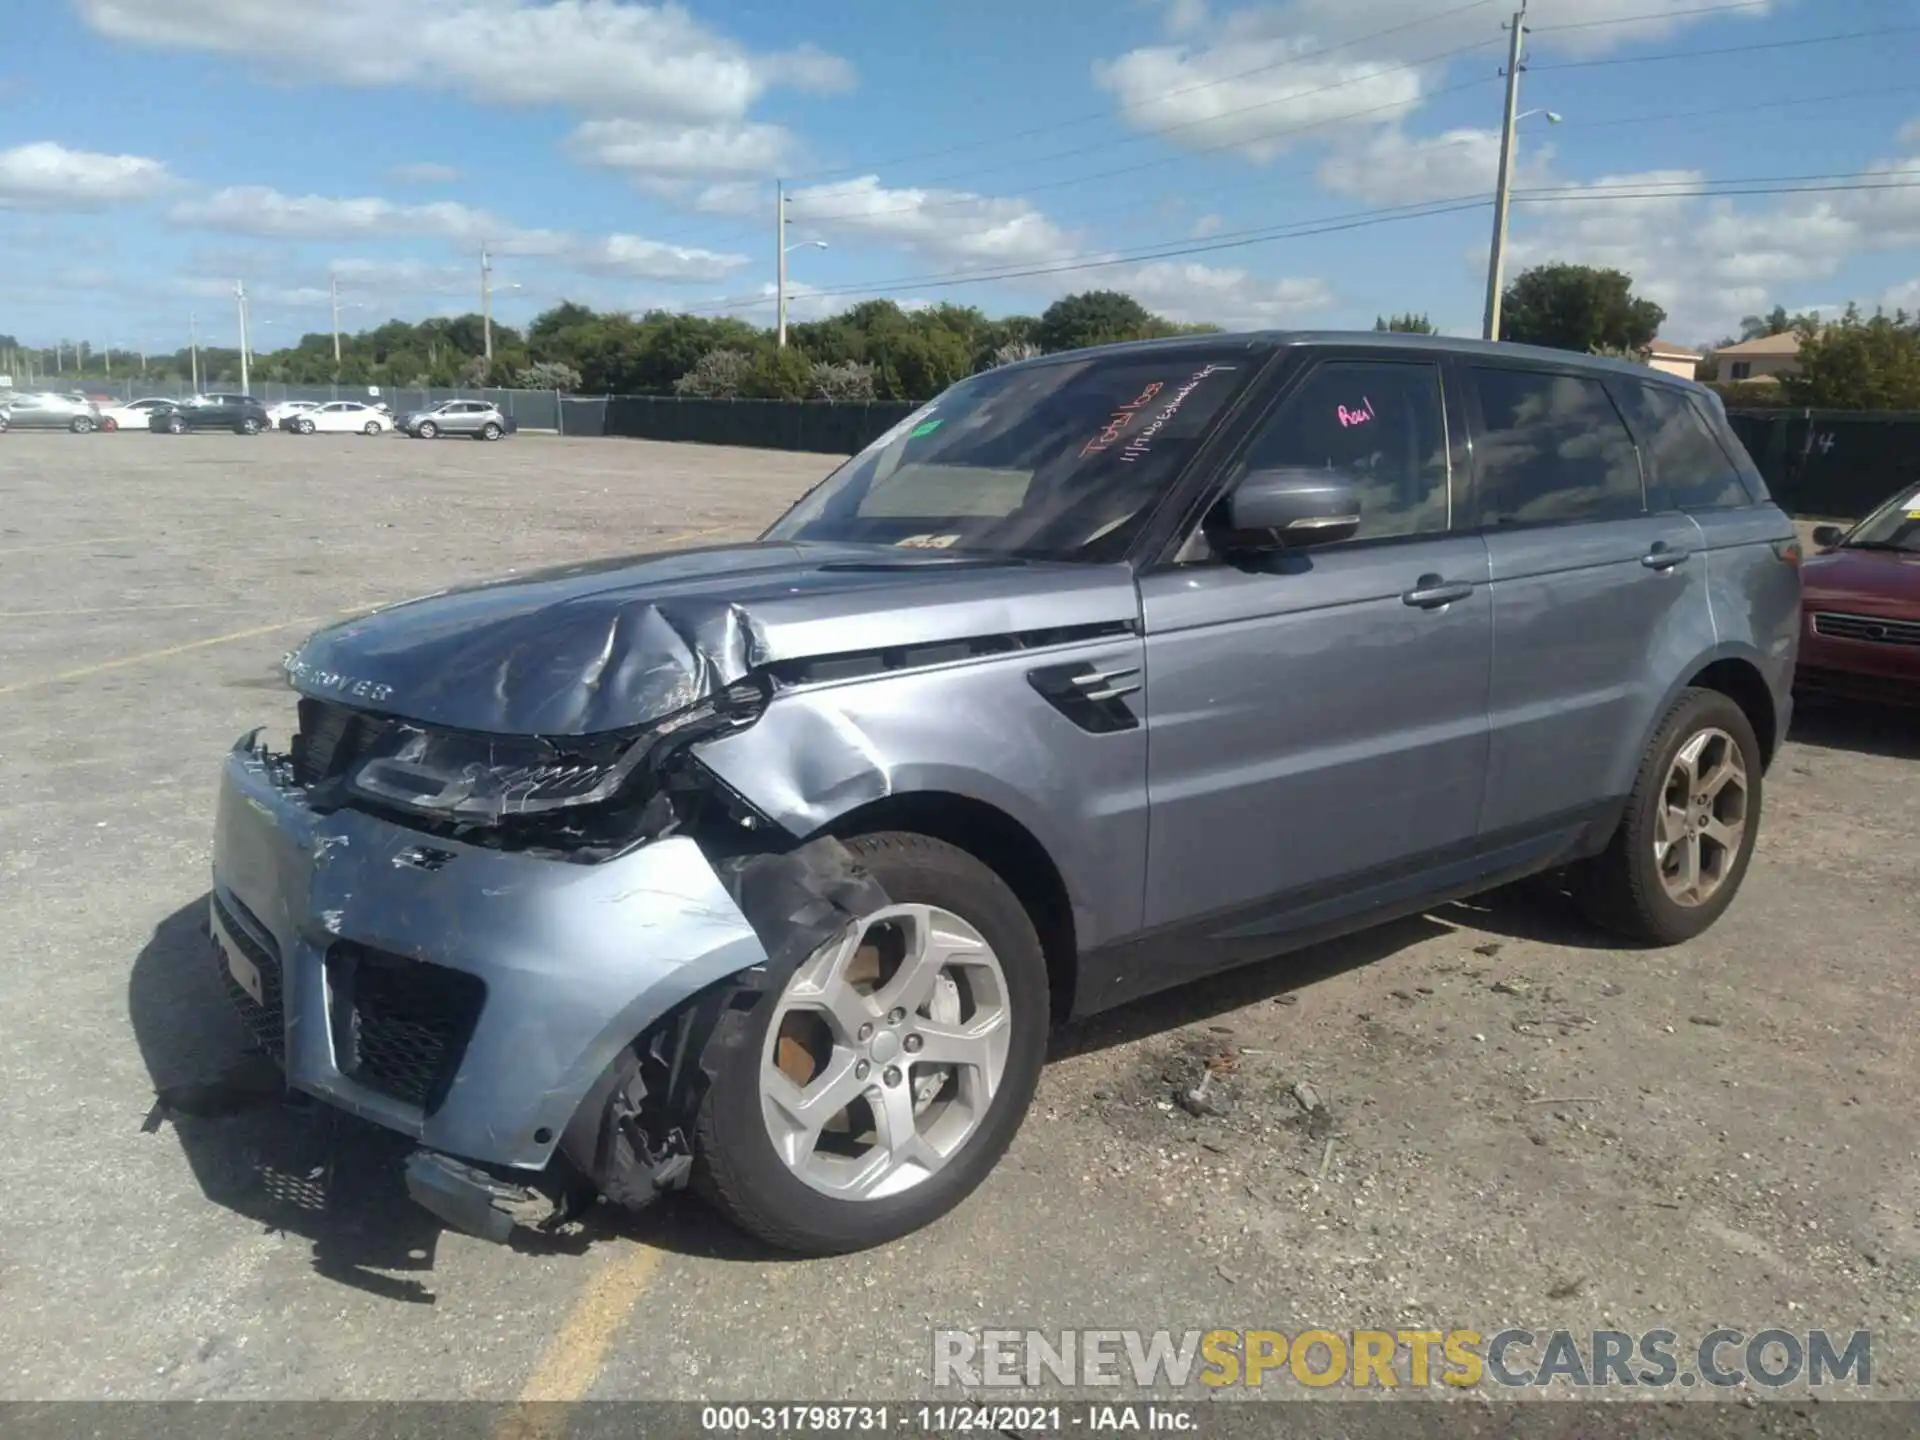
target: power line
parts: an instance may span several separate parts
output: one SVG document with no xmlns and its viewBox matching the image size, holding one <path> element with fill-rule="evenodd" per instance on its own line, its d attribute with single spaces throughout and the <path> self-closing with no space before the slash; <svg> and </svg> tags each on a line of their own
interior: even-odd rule
<svg viewBox="0 0 1920 1440">
<path fill-rule="evenodd" d="M 1287 138 L 1385 111 L 1405 108 L 1409 102 L 1397 100 L 1255 135 L 1236 138 L 1129 165 L 1049 181 L 1023 187 L 1021 197 L 1038 191 L 1056 189 L 1187 161 L 1196 156 Z M 823 215 L 798 214 L 797 219 L 815 223 L 838 219 L 859 219 L 882 215 L 977 204 L 992 197 L 970 195 L 951 199 L 872 210 L 834 212 Z M 1430 99 L 1491 83 L 1495 76 L 1484 76 L 1430 92 L 1424 99 Z M 1223 113 L 1222 117 L 1210 117 L 1208 124 L 1246 109 L 1261 108 L 1257 106 Z M 1262 103 L 1268 105 L 1302 98 L 1297 95 Z M 1480 49 L 1497 42 L 1481 42 L 1470 48 Z M 790 205 L 796 197 L 789 195 Z"/>
<path fill-rule="evenodd" d="M 1778 41 L 1756 42 L 1732 46 L 1574 61 L 1549 62 L 1529 65 L 1529 70 L 1538 71 L 1590 68 L 1673 60 L 1687 60 L 1724 55 L 1793 48 L 1907 33 L 1920 30 L 1920 23 Z"/>
<path fill-rule="evenodd" d="M 1768 8 L 1774 0 L 1731 0 L 1731 3 L 1716 4 L 1681 10 L 1656 11 L 1594 20 L 1561 23 L 1549 25 L 1528 25 L 1528 31 L 1538 34 L 1607 27 L 1650 21 L 1672 20 L 1735 11 Z"/>
<path fill-rule="evenodd" d="M 1136 109 L 1142 109 L 1169 99 L 1280 69 L 1457 16 L 1490 5 L 1495 0 L 1471 0 L 1467 4 L 1353 38 L 1295 54 L 1242 71 L 1166 91 L 1144 99 L 1023 130 L 865 164 L 842 166 L 810 173 L 814 175 L 830 175 L 878 169 L 1018 140 L 1101 120 Z M 810 179 L 809 174 L 789 177 L 790 183 Z M 1750 4 L 1767 3 L 1767 0 L 1743 0 Z"/>
<path fill-rule="evenodd" d="M 1491 196 L 1477 195 L 1382 209 L 1295 225 L 1232 233 L 1200 242 L 1177 245 L 1169 243 L 1132 252 L 1068 258 L 1046 264 L 999 270 L 936 272 L 921 276 L 895 277 L 882 283 L 818 288 L 800 298 L 832 298 L 843 295 L 877 296 L 907 290 L 935 289 L 1137 264 L 1358 229 L 1405 220 L 1430 218 L 1482 208 L 1491 204 Z M 1512 192 L 1513 203 L 1548 204 L 1795 194 L 1920 190 L 1920 173 L 1881 170 L 1830 176 L 1780 177 L 1844 183 L 1763 184 L 1758 176 L 1745 180 L 1669 182 L 1686 188 L 1649 188 L 1649 182 L 1606 182 L 1584 186 L 1545 187 Z M 686 313 L 716 313 L 771 303 L 772 296 L 749 296 L 690 308 Z M 1897 176 L 1914 173 L 1914 179 L 1850 180 L 1849 175 Z"/>
<path fill-rule="evenodd" d="M 1837 92 L 1821 95 L 1683 111 L 1673 111 L 1596 120 L 1567 119 L 1562 122 L 1565 126 L 1584 130 L 1735 114 L 1742 114 L 1835 101 L 1851 101 L 1861 98 L 1920 90 L 1920 82 L 1899 85 Z"/>
</svg>

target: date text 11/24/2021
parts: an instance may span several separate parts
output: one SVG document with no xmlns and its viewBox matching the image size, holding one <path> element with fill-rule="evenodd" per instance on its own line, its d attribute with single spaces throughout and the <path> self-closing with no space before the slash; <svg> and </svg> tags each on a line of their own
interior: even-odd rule
<svg viewBox="0 0 1920 1440">
<path fill-rule="evenodd" d="M 1197 1427 L 1191 1408 L 1143 1403 L 1100 1403 L 1033 1405 L 947 1403 L 941 1404 L 784 1404 L 702 1406 L 700 1421 L 702 1431 L 718 1434 L 804 1434 L 902 1431 L 921 1434 L 1123 1432 L 1192 1433 Z"/>
</svg>

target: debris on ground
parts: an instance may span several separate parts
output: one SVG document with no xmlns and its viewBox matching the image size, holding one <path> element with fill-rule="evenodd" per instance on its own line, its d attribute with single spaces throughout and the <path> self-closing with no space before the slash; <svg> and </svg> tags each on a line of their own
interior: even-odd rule
<svg viewBox="0 0 1920 1440">
<path fill-rule="evenodd" d="M 1528 986 L 1524 980 L 1503 978 L 1492 983 L 1490 988 L 1493 993 L 1517 998 L 1528 994 Z"/>
</svg>

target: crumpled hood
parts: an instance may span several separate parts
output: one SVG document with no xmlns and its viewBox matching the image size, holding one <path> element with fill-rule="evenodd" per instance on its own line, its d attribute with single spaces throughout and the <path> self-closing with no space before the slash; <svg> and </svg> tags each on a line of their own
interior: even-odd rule
<svg viewBox="0 0 1920 1440">
<path fill-rule="evenodd" d="M 443 726 L 499 734 L 584 735 L 643 725 L 677 712 L 772 662 L 1137 619 L 1137 597 L 1127 567 L 1035 562 L 1005 563 L 890 547 L 755 542 L 576 565 L 420 597 L 320 630 L 285 659 L 289 680 L 304 694 Z"/>
</svg>

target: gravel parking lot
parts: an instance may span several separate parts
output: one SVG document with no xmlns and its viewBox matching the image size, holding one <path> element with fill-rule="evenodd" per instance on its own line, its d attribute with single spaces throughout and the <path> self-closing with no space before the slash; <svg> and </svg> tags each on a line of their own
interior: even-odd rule
<svg viewBox="0 0 1920 1440">
<path fill-rule="evenodd" d="M 834 463 L 816 456 L 523 435 L 500 445 L 389 439 L 19 435 L 0 436 L 0 924 L 12 941 L 0 977 L 0 1131 L 12 1171 L 0 1217 L 0 1396 L 7 1398 L 877 1398 L 927 1393 L 933 1326 L 1579 1329 L 1872 1328 L 1875 1386 L 1920 1395 L 1920 1120 L 1911 1101 L 1920 970 L 1920 736 L 1896 718 L 1806 714 L 1771 773 L 1761 844 L 1743 897 L 1707 937 L 1668 953 L 1615 949 L 1537 887 L 1499 895 L 1222 978 L 1063 1033 L 1015 1151 L 976 1197 L 931 1231 L 877 1253 L 802 1264 L 759 1254 L 689 1200 L 512 1250 L 438 1230 L 398 1189 L 399 1142 L 323 1111 L 289 1111 L 246 1083 L 242 1035 L 214 981 L 202 930 L 215 764 L 240 731 L 291 716 L 275 662 L 310 627 L 355 608 L 528 566 L 751 535 Z M 1179 1102 L 1205 1069 L 1214 1075 L 1197 1116 Z"/>
</svg>

